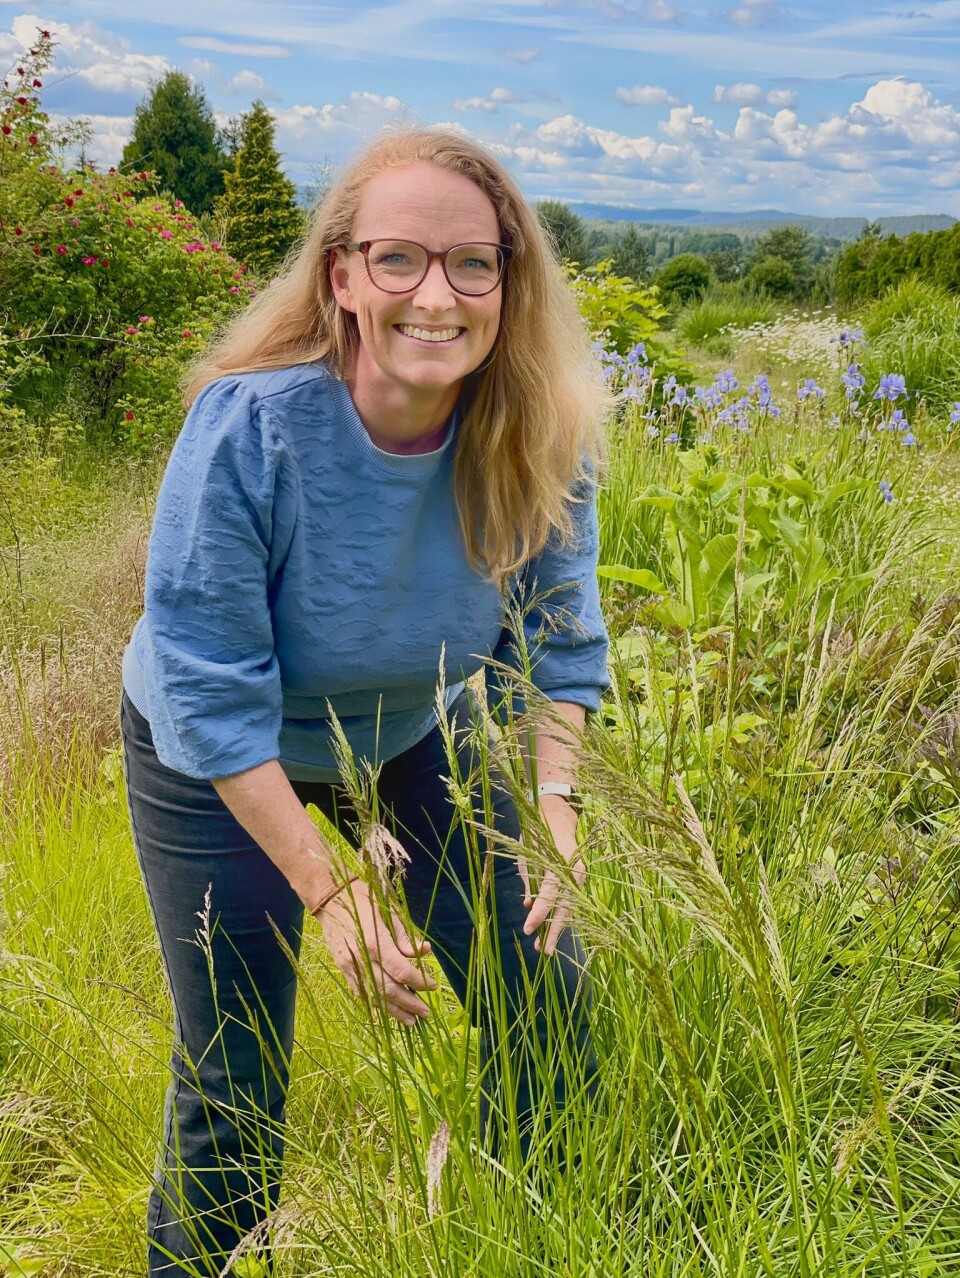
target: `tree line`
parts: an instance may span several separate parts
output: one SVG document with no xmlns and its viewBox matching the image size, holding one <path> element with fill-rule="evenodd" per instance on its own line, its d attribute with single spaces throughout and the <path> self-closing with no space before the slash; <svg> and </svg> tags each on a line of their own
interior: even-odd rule
<svg viewBox="0 0 960 1278">
<path fill-rule="evenodd" d="M 904 277 L 916 276 L 943 289 L 960 293 L 960 222 L 946 230 L 915 232 L 903 237 L 883 235 L 879 222 L 868 223 L 857 241 L 846 244 L 836 237 L 815 236 L 801 226 L 787 223 L 747 239 L 732 232 L 615 224 L 592 225 L 560 200 L 542 200 L 536 206 L 542 221 L 552 236 L 560 257 L 581 268 L 609 261 L 613 273 L 641 284 L 655 284 L 668 302 L 682 305 L 701 296 L 713 285 L 731 286 L 781 301 L 850 302 L 878 297 Z"/>
</svg>

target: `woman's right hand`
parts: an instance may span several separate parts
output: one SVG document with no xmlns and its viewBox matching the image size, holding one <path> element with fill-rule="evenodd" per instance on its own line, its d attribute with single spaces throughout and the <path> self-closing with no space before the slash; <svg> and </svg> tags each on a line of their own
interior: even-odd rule
<svg viewBox="0 0 960 1278">
<path fill-rule="evenodd" d="M 430 943 L 425 940 L 412 941 L 395 911 L 387 925 L 363 880 L 352 879 L 317 912 L 326 943 L 336 964 L 353 993 L 376 1009 L 383 1009 L 408 1027 L 430 1014 L 430 1009 L 414 992 L 436 989 L 436 980 L 413 961 L 430 953 Z"/>
</svg>

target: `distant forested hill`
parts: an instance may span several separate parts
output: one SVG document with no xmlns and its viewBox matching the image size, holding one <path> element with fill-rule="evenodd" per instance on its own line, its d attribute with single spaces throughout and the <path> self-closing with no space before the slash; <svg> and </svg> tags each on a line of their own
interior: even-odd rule
<svg viewBox="0 0 960 1278">
<path fill-rule="evenodd" d="M 819 217 L 795 214 L 776 210 L 759 210 L 743 212 L 708 211 L 689 209 L 644 209 L 596 204 L 571 204 L 574 211 L 592 223 L 600 231 L 612 230 L 617 224 L 634 223 L 649 227 L 664 226 L 713 230 L 722 230 L 750 238 L 774 227 L 789 224 L 800 225 L 813 236 L 843 240 L 857 240 L 871 219 L 858 217 Z M 925 214 L 884 217 L 877 219 L 883 235 L 903 236 L 915 232 L 947 229 L 958 220 L 947 214 Z"/>
</svg>

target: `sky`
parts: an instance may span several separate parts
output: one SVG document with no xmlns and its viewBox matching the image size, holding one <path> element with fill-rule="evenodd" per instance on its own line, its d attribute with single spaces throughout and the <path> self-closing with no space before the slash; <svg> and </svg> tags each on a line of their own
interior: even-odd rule
<svg viewBox="0 0 960 1278">
<path fill-rule="evenodd" d="M 269 0 L 53 0 L 33 9 L 19 0 L 0 0 L 0 70 L 15 62 L 39 27 L 53 32 L 58 56 L 44 88 L 44 106 L 53 114 L 89 118 L 95 135 L 88 155 L 103 165 L 118 163 L 136 104 L 174 66 L 195 78 L 222 123 L 260 97 L 274 114 L 285 169 L 298 185 L 316 182 L 392 121 L 405 120 L 462 128 L 489 146 L 511 170 L 528 197 L 637 207 L 735 211 L 769 209 L 828 216 L 948 213 L 960 218 L 960 0 L 815 0 L 799 6 L 783 0 L 387 0 Z"/>
</svg>

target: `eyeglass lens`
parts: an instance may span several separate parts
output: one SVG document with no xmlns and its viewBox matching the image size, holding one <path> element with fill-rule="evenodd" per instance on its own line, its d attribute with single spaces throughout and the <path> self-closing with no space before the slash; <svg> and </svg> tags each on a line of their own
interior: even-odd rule
<svg viewBox="0 0 960 1278">
<path fill-rule="evenodd" d="M 383 290 L 402 292 L 416 286 L 425 275 L 428 261 L 426 251 L 420 246 L 409 242 L 384 240 L 373 243 L 369 249 L 367 260 L 372 281 Z M 470 243 L 455 246 L 446 251 L 444 263 L 448 280 L 455 289 L 466 294 L 482 294 L 492 290 L 498 282 L 502 268 L 501 255 L 493 245 Z"/>
</svg>

